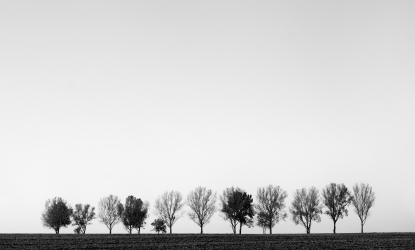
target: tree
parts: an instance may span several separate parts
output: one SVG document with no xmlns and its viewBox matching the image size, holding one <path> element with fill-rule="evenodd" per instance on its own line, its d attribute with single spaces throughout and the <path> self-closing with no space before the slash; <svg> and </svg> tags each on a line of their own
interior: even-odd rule
<svg viewBox="0 0 415 250">
<path fill-rule="evenodd" d="M 95 208 L 93 206 L 90 211 L 90 205 L 88 204 L 82 206 L 82 204 L 75 204 L 75 209 L 72 213 L 73 226 L 77 226 L 74 230 L 75 233 L 80 234 L 85 234 L 87 225 L 90 225 L 92 220 L 95 219 L 95 211 L 94 213 Z"/>
<path fill-rule="evenodd" d="M 127 196 L 124 207 L 120 202 L 117 206 L 118 213 L 125 228 L 130 235 L 135 227 L 138 231 L 139 234 L 141 229 L 145 223 L 145 219 L 147 218 L 148 208 L 145 202 L 144 204 L 141 199 L 133 196 Z"/>
<path fill-rule="evenodd" d="M 272 228 L 281 220 L 285 220 L 287 213 L 283 210 L 285 207 L 285 200 L 288 194 L 278 186 L 269 185 L 268 187 L 259 188 L 257 191 L 257 197 L 258 203 L 254 205 L 258 213 L 258 223 L 265 227 L 269 228 L 270 234 L 272 234 Z"/>
<path fill-rule="evenodd" d="M 324 205 L 329 209 L 323 213 L 327 214 L 332 220 L 334 224 L 333 233 L 336 233 L 336 222 L 344 217 L 344 215 L 348 216 L 348 212 L 347 207 L 351 203 L 353 198 L 347 188 L 344 184 L 338 184 L 332 183 L 323 188 L 323 201 Z"/>
<path fill-rule="evenodd" d="M 353 187 L 354 195 L 352 203 L 355 208 L 355 212 L 359 217 L 361 221 L 361 233 L 363 233 L 363 227 L 366 221 L 368 216 L 370 215 L 369 212 L 370 208 L 374 206 L 375 197 L 375 193 L 372 191 L 372 187 L 371 187 L 367 184 L 361 183 L 360 186 L 357 184 Z"/>
<path fill-rule="evenodd" d="M 234 189 L 233 187 L 225 190 L 221 199 L 222 207 L 221 211 L 224 215 L 223 218 L 230 221 L 234 234 L 236 234 L 236 226 L 238 223 L 240 227 L 239 230 L 239 234 L 241 234 L 242 226 L 246 224 L 249 228 L 253 226 L 253 216 L 255 215 L 255 211 L 253 206 L 253 202 L 252 195 L 250 195 L 238 188 Z"/>
<path fill-rule="evenodd" d="M 181 193 L 177 191 L 166 192 L 167 191 L 157 198 L 155 205 L 155 212 L 158 217 L 163 220 L 169 228 L 170 234 L 172 234 L 172 227 L 175 222 L 184 214 L 179 211 L 184 207 L 183 199 Z"/>
<path fill-rule="evenodd" d="M 257 226 L 261 227 L 263 231 L 263 234 L 267 234 L 266 233 L 267 228 L 269 228 L 269 226 L 266 216 L 266 214 L 262 212 L 259 212 L 257 216 Z"/>
<path fill-rule="evenodd" d="M 149 217 L 149 211 L 150 205 L 148 201 L 147 201 L 143 203 L 141 207 L 141 214 L 140 218 L 138 222 L 135 226 L 135 228 L 139 235 L 141 232 L 141 228 L 145 229 L 144 228 L 144 227 L 146 224 L 145 220 Z"/>
<path fill-rule="evenodd" d="M 191 210 L 188 214 L 191 220 L 195 222 L 200 228 L 200 233 L 203 234 L 203 226 L 209 222 L 216 210 L 216 191 L 214 194 L 211 189 L 207 189 L 204 187 L 198 187 L 192 191 L 188 194 L 186 202 L 188 206 L 189 206 Z"/>
<path fill-rule="evenodd" d="M 108 197 L 105 197 L 100 200 L 98 204 L 99 210 L 100 210 L 99 214 L 100 222 L 104 223 L 107 227 L 109 230 L 110 235 L 112 233 L 112 229 L 116 224 L 120 222 L 121 218 L 119 213 L 118 212 L 118 204 L 120 204 L 120 200 L 117 196 L 113 195 L 109 195 Z"/>
<path fill-rule="evenodd" d="M 290 213 L 292 214 L 292 218 L 293 222 L 297 225 L 299 224 L 303 225 L 306 229 L 307 234 L 309 235 L 312 221 L 321 222 L 320 214 L 322 213 L 322 207 L 319 202 L 319 192 L 314 186 L 309 189 L 303 188 L 299 191 L 298 188 L 294 194 L 294 200 L 292 201 L 292 205 L 290 209 Z"/>
<path fill-rule="evenodd" d="M 72 208 L 68 205 L 66 201 L 59 197 L 56 197 L 51 200 L 46 200 L 44 213 L 43 213 L 41 218 L 44 226 L 50 228 L 54 229 L 56 234 L 59 234 L 60 227 L 66 227 L 71 224 L 70 217 L 72 213 Z"/>
<path fill-rule="evenodd" d="M 155 219 L 153 223 L 150 224 L 154 227 L 153 228 L 151 231 L 155 231 L 159 234 L 160 232 L 165 233 L 166 233 L 166 226 L 164 220 L 160 219 Z"/>
</svg>

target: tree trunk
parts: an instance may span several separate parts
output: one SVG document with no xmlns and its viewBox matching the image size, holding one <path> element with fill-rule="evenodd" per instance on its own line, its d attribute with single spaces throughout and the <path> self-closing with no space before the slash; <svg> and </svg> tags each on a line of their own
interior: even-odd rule
<svg viewBox="0 0 415 250">
<path fill-rule="evenodd" d="M 138 234 L 142 233 L 141 232 L 141 227 L 138 227 Z"/>
<path fill-rule="evenodd" d="M 112 232 L 112 228 L 109 228 L 109 234 L 113 233 Z"/>
<path fill-rule="evenodd" d="M 201 226 L 201 230 L 200 233 L 203 234 L 203 226 Z"/>
<path fill-rule="evenodd" d="M 172 227 L 169 227 L 170 234 L 172 234 Z"/>
<path fill-rule="evenodd" d="M 310 234 L 310 228 L 308 226 L 306 229 L 307 234 Z"/>
<path fill-rule="evenodd" d="M 334 225 L 333 232 L 335 235 L 336 231 L 336 221 L 334 221 Z"/>
<path fill-rule="evenodd" d="M 59 228 L 55 228 L 55 233 L 58 234 L 59 234 Z"/>
<path fill-rule="evenodd" d="M 270 233 L 271 235 L 272 233 L 272 227 L 271 226 L 269 227 Z"/>
<path fill-rule="evenodd" d="M 363 223 L 361 223 L 361 232 L 363 235 Z"/>
<path fill-rule="evenodd" d="M 240 225 L 239 234 L 241 234 L 242 224 L 241 222 Z"/>
</svg>

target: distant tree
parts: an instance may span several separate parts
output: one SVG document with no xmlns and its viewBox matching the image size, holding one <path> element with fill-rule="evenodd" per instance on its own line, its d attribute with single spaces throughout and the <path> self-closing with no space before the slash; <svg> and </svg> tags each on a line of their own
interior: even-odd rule
<svg viewBox="0 0 415 250">
<path fill-rule="evenodd" d="M 191 220 L 195 222 L 200 228 L 200 233 L 203 234 L 203 226 L 209 222 L 216 210 L 216 191 L 214 194 L 211 189 L 207 189 L 204 187 L 198 187 L 192 191 L 188 194 L 186 202 L 188 206 L 189 206 L 191 210 L 188 214 Z"/>
<path fill-rule="evenodd" d="M 309 189 L 303 188 L 299 191 L 298 188 L 294 194 L 294 200 L 292 201 L 292 205 L 290 209 L 290 213 L 292 214 L 292 220 L 296 225 L 300 224 L 304 226 L 308 235 L 310 233 L 311 225 L 312 221 L 321 222 L 320 214 L 322 213 L 322 207 L 319 202 L 319 192 L 314 186 Z"/>
<path fill-rule="evenodd" d="M 269 228 L 269 223 L 268 223 L 266 214 L 262 212 L 259 212 L 257 215 L 257 223 L 256 225 L 262 228 L 263 232 L 263 234 L 267 234 L 266 233 L 267 228 Z"/>
<path fill-rule="evenodd" d="M 166 233 L 166 226 L 164 220 L 160 219 L 155 219 L 153 223 L 150 224 L 154 227 L 153 228 L 151 231 L 155 231 L 159 234 L 160 232 L 165 233 Z"/>
<path fill-rule="evenodd" d="M 60 227 L 66 227 L 71 224 L 70 217 L 72 213 L 72 208 L 68 205 L 66 201 L 59 197 L 56 197 L 51 200 L 47 200 L 45 204 L 45 209 L 43 213 L 41 218 L 44 226 L 50 228 L 54 229 L 56 234 L 59 234 Z"/>
<path fill-rule="evenodd" d="M 148 208 L 145 203 L 143 203 L 141 199 L 133 196 L 127 196 L 124 207 L 120 202 L 117 206 L 118 213 L 125 228 L 130 235 L 133 229 L 136 227 L 139 233 L 144 224 L 147 217 Z"/>
<path fill-rule="evenodd" d="M 232 210 L 230 206 L 228 205 L 233 199 L 233 194 L 237 191 L 242 192 L 241 188 L 235 187 L 237 188 L 232 187 L 230 188 L 226 188 L 223 192 L 223 193 L 220 197 L 220 203 L 221 207 L 220 211 L 222 212 L 221 216 L 225 221 L 229 221 L 230 222 L 233 233 L 236 234 L 236 227 L 239 223 L 238 219 L 236 217 L 236 210 Z"/>
<path fill-rule="evenodd" d="M 149 217 L 149 211 L 150 205 L 148 201 L 145 201 L 141 207 L 141 214 L 140 218 L 135 226 L 135 228 L 140 235 L 141 231 L 141 228 L 145 229 L 144 228 L 144 227 L 146 224 L 145 220 Z"/>
<path fill-rule="evenodd" d="M 288 194 L 278 186 L 269 185 L 269 186 L 257 189 L 257 197 L 258 203 L 254 205 L 258 213 L 257 217 L 259 222 L 263 226 L 267 227 L 272 235 L 272 228 L 281 220 L 285 220 L 287 213 L 283 210 L 285 207 L 285 200 Z"/>
<path fill-rule="evenodd" d="M 75 210 L 73 210 L 72 215 L 73 226 L 77 226 L 74 230 L 75 233 L 80 234 L 85 234 L 87 225 L 90 225 L 92 220 L 95 219 L 95 211 L 94 213 L 95 208 L 93 206 L 90 210 L 90 205 L 88 204 L 82 206 L 82 204 L 76 204 L 75 206 Z"/>
<path fill-rule="evenodd" d="M 354 194 L 353 201 L 352 203 L 355 208 L 355 212 L 359 217 L 361 221 L 361 233 L 363 233 L 363 227 L 367 219 L 367 218 L 370 214 L 369 212 L 370 208 L 374 206 L 375 197 L 375 193 L 372 191 L 372 187 L 371 187 L 367 184 L 361 183 L 360 186 L 357 183 L 353 188 Z"/>
<path fill-rule="evenodd" d="M 241 234 L 242 226 L 246 225 L 250 227 L 254 226 L 253 217 L 255 214 L 253 203 L 252 195 L 250 195 L 238 188 L 233 188 L 233 187 L 225 190 L 221 198 L 221 203 L 222 207 L 221 211 L 224 219 L 230 221 L 234 234 L 236 234 L 236 225 L 239 224 L 239 234 Z"/>
<path fill-rule="evenodd" d="M 98 218 L 99 217 L 100 218 L 100 222 L 104 223 L 107 227 L 109 230 L 110 235 L 112 233 L 112 229 L 116 224 L 120 222 L 121 218 L 119 213 L 118 212 L 118 204 L 120 204 L 120 200 L 117 196 L 113 195 L 109 195 L 108 197 L 105 197 L 100 200 L 98 204 L 99 212 Z"/>
<path fill-rule="evenodd" d="M 155 213 L 159 218 L 163 220 L 169 228 L 170 234 L 172 234 L 172 227 L 175 222 L 184 214 L 179 211 L 184 207 L 184 203 L 182 202 L 183 198 L 180 192 L 176 191 L 167 192 L 167 191 L 157 198 L 155 205 Z"/>
<path fill-rule="evenodd" d="M 323 202 L 325 206 L 326 206 L 328 210 L 324 212 L 326 214 L 332 219 L 334 224 L 333 233 L 336 233 L 336 222 L 344 217 L 344 215 L 348 216 L 348 212 L 347 207 L 351 203 L 353 198 L 347 188 L 344 184 L 338 184 L 332 183 L 323 188 Z"/>
</svg>

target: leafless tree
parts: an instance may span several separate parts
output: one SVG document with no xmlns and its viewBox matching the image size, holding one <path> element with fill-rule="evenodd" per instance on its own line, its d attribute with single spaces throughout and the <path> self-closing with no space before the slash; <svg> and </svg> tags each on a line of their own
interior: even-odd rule
<svg viewBox="0 0 415 250">
<path fill-rule="evenodd" d="M 195 222 L 200 228 L 200 233 L 203 234 L 203 226 L 209 222 L 216 210 L 216 191 L 214 194 L 211 189 L 207 189 L 199 186 L 188 194 L 186 202 L 188 206 L 189 206 L 191 210 L 188 214 L 191 220 Z"/>
<path fill-rule="evenodd" d="M 306 229 L 307 234 L 309 235 L 312 221 L 321 222 L 320 214 L 322 213 L 322 206 L 320 205 L 319 192 L 314 186 L 309 189 L 303 188 L 299 191 L 298 188 L 294 194 L 294 199 L 292 202 L 292 206 L 290 209 L 290 213 L 292 214 L 292 218 L 293 222 L 297 225 L 299 224 L 303 225 Z"/>
<path fill-rule="evenodd" d="M 269 230 L 272 235 L 272 228 L 281 220 L 285 220 L 287 213 L 283 210 L 285 207 L 285 198 L 287 197 L 287 193 L 278 186 L 269 185 L 269 186 L 257 189 L 257 197 L 258 203 L 254 205 L 257 210 L 258 214 L 258 221 L 264 221 L 266 226 Z"/>
<path fill-rule="evenodd" d="M 115 225 L 121 221 L 121 217 L 118 211 L 118 207 L 120 203 L 120 199 L 116 196 L 114 195 L 110 195 L 107 197 L 105 197 L 100 200 L 98 204 L 99 212 L 98 218 L 99 217 L 100 218 L 100 222 L 104 223 L 107 227 L 109 230 L 110 235 L 112 231 L 112 229 Z"/>
<path fill-rule="evenodd" d="M 183 199 L 181 193 L 177 191 L 166 192 L 167 191 L 157 198 L 155 205 L 155 212 L 158 217 L 164 221 L 169 228 L 171 235 L 172 233 L 172 227 L 175 222 L 184 214 L 179 211 L 184 207 Z"/>
<path fill-rule="evenodd" d="M 344 184 L 338 184 L 332 183 L 323 188 L 323 201 L 324 205 L 329 209 L 323 213 L 327 214 L 332 219 L 334 224 L 333 233 L 336 233 L 336 222 L 340 219 L 344 217 L 344 215 L 348 216 L 348 212 L 347 207 L 351 203 L 353 198 L 347 188 Z"/>
<path fill-rule="evenodd" d="M 372 191 L 372 187 L 371 187 L 367 184 L 362 183 L 359 185 L 356 183 L 353 188 L 354 194 L 353 201 L 352 203 L 355 208 L 356 213 L 359 217 L 361 221 L 361 233 L 363 233 L 363 227 L 366 221 L 368 216 L 370 215 L 369 212 L 370 208 L 374 206 L 375 197 L 375 193 Z"/>
</svg>

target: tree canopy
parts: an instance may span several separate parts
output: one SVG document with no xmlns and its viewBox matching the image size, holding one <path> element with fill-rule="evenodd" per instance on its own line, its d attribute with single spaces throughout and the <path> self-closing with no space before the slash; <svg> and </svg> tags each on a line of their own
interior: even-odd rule
<svg viewBox="0 0 415 250">
<path fill-rule="evenodd" d="M 59 197 L 56 197 L 51 200 L 47 200 L 45 205 L 45 209 L 42 215 L 42 221 L 44 226 L 50 228 L 54 229 L 56 234 L 59 234 L 60 227 L 66 227 L 71 224 L 70 218 L 72 214 L 72 208 L 68 205 L 66 201 Z"/>
<path fill-rule="evenodd" d="M 324 213 L 328 215 L 333 221 L 334 225 L 333 229 L 333 233 L 336 233 L 336 222 L 341 219 L 345 216 L 343 215 L 348 216 L 348 212 L 347 207 L 351 203 L 353 198 L 347 188 L 344 184 L 338 184 L 332 183 L 323 188 L 323 202 L 327 209 Z"/>
</svg>

